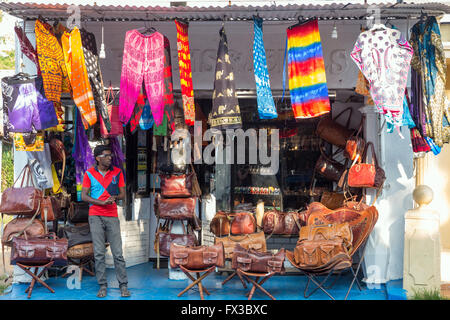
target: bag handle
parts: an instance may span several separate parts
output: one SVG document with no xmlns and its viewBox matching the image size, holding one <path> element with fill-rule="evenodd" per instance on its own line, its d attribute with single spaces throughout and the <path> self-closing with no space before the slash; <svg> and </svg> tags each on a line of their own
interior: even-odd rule
<svg viewBox="0 0 450 320">
<path fill-rule="evenodd" d="M 335 121 L 343 114 L 347 111 L 350 110 L 349 116 L 347 120 L 346 126 L 345 126 L 348 130 L 350 123 L 351 117 L 353 112 L 353 108 L 351 107 L 347 107 L 347 108 L 341 111 L 333 120 Z"/>
<path fill-rule="evenodd" d="M 372 160 L 374 163 L 376 168 L 380 168 L 379 167 L 376 155 L 374 146 L 372 142 L 369 142 L 367 143 L 362 156 L 363 161 L 365 161 L 365 163 L 368 163 L 367 158 L 369 146 L 371 148 L 372 154 Z"/>
<path fill-rule="evenodd" d="M 27 180 L 27 184 L 29 184 L 30 177 L 31 179 L 31 184 L 34 188 L 35 187 L 33 179 L 31 177 L 31 169 L 29 165 L 29 163 L 27 163 L 22 170 L 16 179 L 13 184 L 13 188 L 14 187 L 19 179 L 22 178 L 20 188 L 22 188 L 24 184 L 25 178 L 26 176 Z"/>
</svg>

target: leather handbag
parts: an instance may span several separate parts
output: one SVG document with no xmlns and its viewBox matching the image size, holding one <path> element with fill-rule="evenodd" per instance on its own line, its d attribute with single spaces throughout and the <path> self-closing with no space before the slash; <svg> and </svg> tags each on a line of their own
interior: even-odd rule
<svg viewBox="0 0 450 320">
<path fill-rule="evenodd" d="M 210 230 L 215 236 L 220 237 L 231 234 L 230 233 L 230 220 L 229 215 L 225 212 L 221 211 L 217 211 L 210 223 Z"/>
<path fill-rule="evenodd" d="M 161 192 L 161 196 L 169 198 L 192 197 L 192 185 L 193 173 L 188 174 L 174 175 L 160 175 L 161 180 L 160 184 Z"/>
<path fill-rule="evenodd" d="M 383 185 L 386 178 L 384 170 L 378 165 L 378 163 L 373 144 L 374 143 L 368 142 L 362 156 L 362 161 L 367 161 L 367 152 L 370 146 L 372 152 L 374 164 L 365 163 L 361 163 L 355 164 L 349 169 L 347 182 L 349 187 L 370 188 L 374 188 L 381 189 Z"/>
<path fill-rule="evenodd" d="M 92 257 L 94 254 L 93 248 L 93 244 L 94 243 L 91 242 L 87 243 L 79 244 L 68 248 L 67 253 L 67 257 L 71 259 L 81 259 L 89 257 Z"/>
<path fill-rule="evenodd" d="M 18 262 L 27 265 L 41 265 L 53 261 L 55 266 L 67 265 L 67 257 L 68 243 L 67 239 L 62 238 L 62 239 L 57 238 L 53 232 L 42 236 L 27 239 L 18 237 L 14 237 L 12 241 L 11 260 L 11 264 L 14 265 Z"/>
<path fill-rule="evenodd" d="M 350 120 L 353 110 L 351 107 L 349 107 L 340 112 L 333 120 L 330 114 L 324 115 L 318 123 L 316 129 L 316 133 L 319 137 L 328 142 L 332 144 L 341 148 L 344 148 L 349 137 L 353 134 L 354 130 L 349 129 Z M 346 111 L 350 111 L 345 127 L 335 121 Z"/>
<path fill-rule="evenodd" d="M 267 250 L 266 239 L 263 231 L 251 234 L 247 234 L 239 236 L 231 236 L 231 235 L 223 237 L 215 237 L 215 243 L 222 243 L 224 247 L 225 253 L 225 259 L 231 259 L 233 254 L 234 249 L 237 244 L 247 249 L 252 249 L 258 251 L 263 252 Z"/>
<path fill-rule="evenodd" d="M 271 210 L 264 213 L 263 222 L 263 229 L 265 234 L 270 234 L 287 235 L 298 234 L 300 228 L 300 224 L 299 219 L 296 212 L 292 211 L 288 212 L 283 212 L 276 210 Z"/>
<path fill-rule="evenodd" d="M 89 212 L 89 203 L 85 202 L 71 202 L 70 205 L 68 213 L 68 220 L 72 223 L 83 223 L 88 222 Z"/>
<path fill-rule="evenodd" d="M 57 220 L 62 217 L 62 213 L 60 205 L 60 202 L 56 197 L 52 196 L 47 196 L 43 198 L 41 205 L 41 210 L 40 219 L 44 221 L 45 221 L 45 214 L 47 214 L 46 220 L 48 221 L 52 221 Z"/>
<path fill-rule="evenodd" d="M 163 198 L 158 194 L 156 198 L 155 205 L 155 211 L 158 217 L 162 219 L 185 220 L 190 219 L 194 219 L 196 204 L 196 197 L 184 198 Z"/>
<path fill-rule="evenodd" d="M 184 224 L 182 222 L 184 234 L 176 234 L 170 233 L 173 225 L 173 221 L 166 220 L 164 224 L 158 227 L 158 230 L 155 237 L 154 248 L 155 252 L 159 253 L 160 256 L 170 256 L 170 247 L 173 242 L 179 245 L 192 247 L 198 245 L 196 237 L 194 233 L 186 230 Z"/>
<path fill-rule="evenodd" d="M 324 177 L 329 180 L 335 181 L 339 181 L 345 170 L 348 159 L 345 164 L 345 165 L 329 157 L 323 152 L 323 148 L 320 148 L 321 154 L 317 161 L 315 165 L 315 171 Z"/>
<path fill-rule="evenodd" d="M 89 223 L 84 225 L 78 226 L 68 226 L 64 227 L 63 232 L 64 238 L 68 239 L 68 247 L 70 248 L 77 245 L 92 242 L 92 240 Z"/>
<path fill-rule="evenodd" d="M 2 194 L 0 208 L 1 213 L 9 215 L 16 215 L 33 216 L 40 208 L 40 206 L 43 196 L 42 190 L 36 188 L 31 177 L 31 170 L 28 164 L 26 165 L 17 178 L 12 187 L 6 189 Z M 17 181 L 22 176 L 20 187 L 14 187 Z M 30 179 L 31 181 L 31 186 L 25 186 L 25 181 L 27 181 L 26 185 L 30 185 Z"/>
<path fill-rule="evenodd" d="M 366 143 L 365 141 L 361 136 L 363 125 L 363 119 L 362 117 L 360 126 L 356 134 L 348 138 L 347 142 L 346 140 L 346 145 L 344 149 L 344 156 L 352 161 L 355 160 L 358 155 L 359 155 L 359 159 L 361 159 L 365 148 Z"/>
<path fill-rule="evenodd" d="M 3 231 L 2 240 L 2 245 L 10 246 L 13 237 L 19 235 L 23 231 L 28 238 L 41 236 L 45 234 L 45 230 L 43 222 L 37 219 L 33 219 L 31 222 L 31 218 L 17 217 L 6 224 Z"/>
<path fill-rule="evenodd" d="M 243 271 L 263 273 L 275 272 L 279 273 L 284 271 L 285 248 L 281 248 L 276 254 L 269 252 L 261 252 L 250 249 L 246 249 L 241 246 L 237 244 L 234 250 L 232 258 L 232 268 L 235 269 L 239 268 Z"/>
<path fill-rule="evenodd" d="M 253 215 L 253 213 L 244 211 L 242 212 L 233 212 L 232 215 L 230 228 L 231 234 L 236 235 L 247 234 L 251 234 L 255 232 L 256 230 L 256 220 Z"/>
<path fill-rule="evenodd" d="M 224 256 L 224 248 L 222 242 L 211 246 L 204 246 L 190 247 L 178 245 L 176 243 L 172 243 L 170 249 L 170 266 L 173 268 L 177 268 L 178 266 L 182 266 L 188 269 L 193 270 L 199 270 L 207 268 L 212 266 L 223 267 L 225 259 Z"/>
</svg>

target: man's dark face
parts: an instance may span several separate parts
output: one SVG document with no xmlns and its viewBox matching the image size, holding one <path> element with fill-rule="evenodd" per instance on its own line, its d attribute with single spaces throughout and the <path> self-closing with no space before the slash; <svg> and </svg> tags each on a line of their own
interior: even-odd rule
<svg viewBox="0 0 450 320">
<path fill-rule="evenodd" d="M 96 159 L 99 163 L 99 165 L 101 165 L 104 167 L 110 167 L 110 166 L 112 162 L 112 156 L 111 151 L 107 150 L 104 150 L 101 155 L 97 156 Z"/>
</svg>

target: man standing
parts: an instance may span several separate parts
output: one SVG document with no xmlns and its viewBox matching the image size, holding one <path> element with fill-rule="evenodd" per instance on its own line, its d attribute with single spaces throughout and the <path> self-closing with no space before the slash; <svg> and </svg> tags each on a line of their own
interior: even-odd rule
<svg viewBox="0 0 450 320">
<path fill-rule="evenodd" d="M 83 178 L 82 193 L 82 200 L 90 203 L 89 216 L 89 223 L 92 237 L 94 252 L 96 274 L 97 280 L 100 286 L 97 296 L 101 298 L 107 296 L 107 287 L 105 257 L 106 249 L 106 241 L 109 242 L 114 261 L 115 269 L 122 297 L 128 297 L 131 295 L 127 287 L 128 281 L 126 271 L 126 266 L 122 251 L 122 243 L 116 201 L 125 199 L 125 185 L 124 176 L 122 170 L 116 167 L 112 166 L 112 156 L 110 148 L 104 145 L 99 145 L 94 150 L 94 155 L 97 165 L 87 170 Z"/>
</svg>

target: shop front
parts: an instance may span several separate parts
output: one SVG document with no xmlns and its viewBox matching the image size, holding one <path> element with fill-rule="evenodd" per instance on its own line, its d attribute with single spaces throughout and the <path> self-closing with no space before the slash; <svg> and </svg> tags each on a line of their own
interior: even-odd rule
<svg viewBox="0 0 450 320">
<path fill-rule="evenodd" d="M 66 165 L 74 168 L 71 183 L 62 183 L 74 203 L 80 201 L 81 182 L 78 177 L 81 166 L 75 169 L 80 151 L 87 152 L 99 144 L 114 144 L 117 163 L 123 167 L 126 181 L 126 200 L 118 205 L 124 257 L 128 268 L 142 268 L 152 262 L 155 266 L 155 286 L 168 278 L 175 279 L 185 275 L 169 267 L 171 261 L 154 242 L 161 237 L 157 232 L 164 221 L 161 217 L 161 182 L 165 176 L 193 172 L 200 188 L 195 205 L 195 215 L 201 220 L 191 223 L 199 244 L 211 246 L 218 240 L 217 231 L 210 227 L 218 212 L 255 212 L 256 224 L 252 234 L 264 231 L 266 250 L 276 252 L 281 248 L 294 251 L 298 243 L 299 232 L 277 232 L 264 226 L 263 214 L 258 221 L 258 208 L 266 212 L 301 213 L 309 210 L 311 203 L 325 203 L 324 195 L 345 194 L 346 200 L 375 205 L 378 215 L 364 249 L 355 252 L 354 264 L 361 261 L 360 277 L 364 286 L 377 291 L 403 278 L 405 212 L 414 206 L 412 195 L 416 182 L 410 128 L 404 123 L 394 125 L 370 100 L 370 92 L 365 96 L 355 91 L 355 86 L 365 79 L 354 60 L 355 44 L 363 30 L 372 28 L 371 19 L 397 30 L 407 39 L 411 38 L 411 28 L 421 19 L 450 13 L 450 7 L 443 4 L 383 4 L 377 5 L 336 3 L 323 5 L 249 6 L 202 7 L 128 7 L 94 5 L 80 6 L 79 27 L 94 35 L 99 51 L 101 76 L 108 98 L 115 96 L 114 104 L 118 105 L 124 90 L 122 82 L 125 37 L 128 31 L 136 29 L 145 34 L 150 28 L 165 36 L 170 44 L 167 54 L 171 63 L 173 103 L 169 113 L 160 127 L 156 110 L 139 97 L 121 135 L 105 139 L 96 123 L 79 137 L 80 119 L 72 93 L 62 93 L 65 130 L 52 133 L 78 150 L 76 142 L 85 141 L 86 145 L 77 152 L 71 151 Z M 286 32 L 311 21 L 317 21 L 326 78 L 328 109 L 303 116 L 293 112 L 292 71 Z M 386 178 L 381 188 L 348 188 L 347 176 L 343 173 L 357 162 L 344 157 L 341 148 L 320 136 L 317 129 L 324 113 L 330 113 L 336 122 L 373 145 L 378 164 L 384 171 Z M 20 26 L 32 44 L 36 45 L 35 22 L 41 19 L 53 25 L 74 22 L 67 5 L 9 3 L 0 4 L 0 9 L 22 19 Z M 262 19 L 263 44 L 276 116 L 263 119 L 260 106 L 261 86 L 255 84 L 254 35 L 257 17 Z M 239 112 L 239 126 L 221 126 L 224 145 L 217 145 L 218 137 L 210 129 L 219 94 L 233 89 L 238 109 L 225 109 L 230 115 Z M 188 23 L 188 40 L 195 112 L 187 107 L 185 74 L 180 78 L 180 32 L 175 22 Z M 16 71 L 36 75 L 37 68 L 17 43 Z M 339 177 L 335 178 L 320 173 L 318 163 L 321 158 L 340 165 Z M 15 150 L 15 178 L 19 177 L 29 158 L 21 151 Z M 232 273 L 231 263 L 227 261 L 213 277 Z M 178 234 L 191 225 L 175 222 L 170 232 Z M 284 263 L 287 275 L 298 275 L 298 270 L 286 259 Z M 220 53 L 226 46 L 230 64 L 219 65 Z M 219 82 L 218 72 L 230 76 L 225 88 Z M 112 253 L 108 251 L 106 261 L 108 267 L 114 268 Z M 234 131 L 235 139 L 225 135 L 227 128 Z M 415 94 L 408 77 L 407 90 Z M 62 228 L 67 222 L 60 218 L 59 224 Z M 179 137 L 170 136 L 177 128 Z M 185 163 L 186 159 L 193 160 L 193 166 Z M 186 205 L 181 196 L 179 206 Z M 380 300 L 382 294 L 371 297 Z M 372 298 L 364 295 L 355 299 Z M 152 293 L 152 297 L 158 299 L 157 293 Z M 153 118 L 148 117 L 151 108 Z"/>
</svg>

